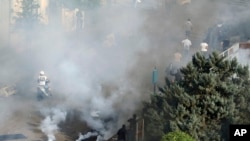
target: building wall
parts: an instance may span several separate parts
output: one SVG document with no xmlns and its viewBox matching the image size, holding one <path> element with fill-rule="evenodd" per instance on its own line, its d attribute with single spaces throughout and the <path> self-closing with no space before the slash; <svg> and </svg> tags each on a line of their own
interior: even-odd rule
<svg viewBox="0 0 250 141">
<path fill-rule="evenodd" d="M 74 31 L 76 28 L 76 15 L 75 17 L 76 13 L 76 9 L 70 10 L 72 9 L 63 8 L 62 11 L 62 22 L 63 28 L 67 31 Z"/>
<path fill-rule="evenodd" d="M 43 22 L 41 23 L 48 24 L 48 10 L 47 12 L 49 2 L 47 1 L 49 0 L 39 0 L 40 9 L 39 10 L 40 15 L 41 13 L 42 18 L 41 20 Z"/>
<path fill-rule="evenodd" d="M 9 6 L 10 8 L 10 1 L 8 0 L 0 0 L 0 48 L 8 44 L 9 34 L 9 22 L 10 10 Z"/>
</svg>

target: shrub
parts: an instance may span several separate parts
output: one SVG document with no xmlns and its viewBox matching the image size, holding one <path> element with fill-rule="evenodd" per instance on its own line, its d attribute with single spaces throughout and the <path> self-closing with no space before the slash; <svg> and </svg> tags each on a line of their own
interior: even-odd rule
<svg viewBox="0 0 250 141">
<path fill-rule="evenodd" d="M 168 132 L 170 133 L 164 135 L 161 140 L 162 141 L 195 141 L 195 139 L 194 139 L 188 134 L 184 132 L 180 131 L 176 131 L 172 132 Z"/>
</svg>

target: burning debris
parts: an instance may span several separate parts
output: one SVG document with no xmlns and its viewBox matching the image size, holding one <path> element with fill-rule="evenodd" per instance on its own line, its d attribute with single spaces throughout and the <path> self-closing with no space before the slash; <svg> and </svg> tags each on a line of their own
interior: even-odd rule
<svg viewBox="0 0 250 141">
<path fill-rule="evenodd" d="M 62 111 L 58 109 L 53 109 L 51 112 L 51 114 L 47 115 L 45 119 L 42 122 L 40 127 L 43 133 L 45 133 L 48 139 L 48 141 L 54 141 L 56 140 L 55 133 L 58 129 L 59 130 L 58 124 L 61 122 L 65 121 L 67 113 L 64 111 Z"/>
</svg>

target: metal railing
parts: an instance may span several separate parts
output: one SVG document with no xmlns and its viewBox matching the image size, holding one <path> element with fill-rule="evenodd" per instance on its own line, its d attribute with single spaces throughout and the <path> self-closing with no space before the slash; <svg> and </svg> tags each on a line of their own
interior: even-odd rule
<svg viewBox="0 0 250 141">
<path fill-rule="evenodd" d="M 239 48 L 239 43 L 236 43 L 231 46 L 231 47 L 219 54 L 219 56 L 222 56 L 228 59 L 230 59 L 234 57 L 236 57 L 236 53 L 238 52 Z"/>
</svg>

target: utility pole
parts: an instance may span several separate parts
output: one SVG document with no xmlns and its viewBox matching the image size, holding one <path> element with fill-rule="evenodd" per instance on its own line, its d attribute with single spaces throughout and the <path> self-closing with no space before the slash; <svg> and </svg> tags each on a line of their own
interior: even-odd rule
<svg viewBox="0 0 250 141">
<path fill-rule="evenodd" d="M 152 77 L 153 89 L 154 94 L 156 94 L 156 89 L 158 78 L 158 70 L 155 68 L 157 67 L 155 67 L 152 74 Z"/>
</svg>

